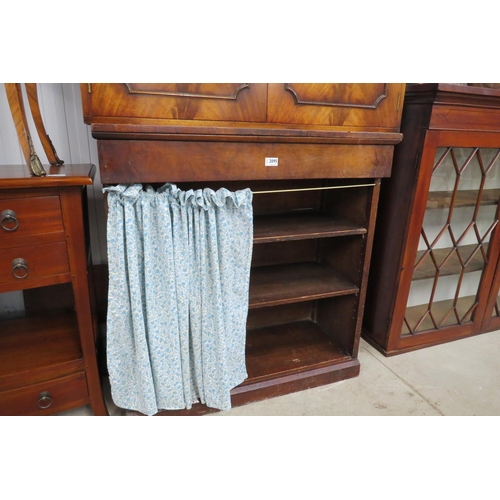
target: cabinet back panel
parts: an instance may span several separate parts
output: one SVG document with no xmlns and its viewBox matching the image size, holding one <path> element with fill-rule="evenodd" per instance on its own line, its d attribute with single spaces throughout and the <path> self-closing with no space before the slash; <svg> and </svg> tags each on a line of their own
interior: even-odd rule
<svg viewBox="0 0 500 500">
<path fill-rule="evenodd" d="M 313 309 L 315 304 L 314 300 L 309 302 L 305 302 L 283 305 L 279 306 L 254 309 L 249 310 L 247 321 L 247 329 L 249 330 L 271 326 L 307 320 L 311 319 L 313 314 Z"/>
<path fill-rule="evenodd" d="M 309 262 L 316 261 L 317 257 L 317 249 L 318 247 L 317 240 L 301 240 L 294 241 L 270 243 L 254 245 L 252 259 L 252 267 L 275 265 L 302 262 Z"/>
<path fill-rule="evenodd" d="M 353 295 L 324 299 L 317 301 L 316 314 L 315 320 L 323 330 L 330 333 L 332 337 L 350 353 L 353 353 L 355 346 L 357 335 L 352 335 L 356 328 L 357 317 L 359 301 L 359 295 Z"/>
<path fill-rule="evenodd" d="M 363 187 L 359 188 L 351 188 L 331 190 L 324 192 L 325 200 L 324 204 L 326 213 L 334 215 L 339 214 L 344 218 L 363 227 L 367 227 L 368 221 L 368 206 L 370 199 L 371 187 Z M 360 184 L 362 183 L 354 181 L 350 184 Z"/>
<path fill-rule="evenodd" d="M 325 239 L 319 241 L 319 262 L 329 267 L 346 278 L 354 284 L 359 287 L 361 286 L 361 280 L 363 272 L 363 263 L 365 251 L 365 240 L 364 236 L 349 236 L 349 237 Z"/>
</svg>

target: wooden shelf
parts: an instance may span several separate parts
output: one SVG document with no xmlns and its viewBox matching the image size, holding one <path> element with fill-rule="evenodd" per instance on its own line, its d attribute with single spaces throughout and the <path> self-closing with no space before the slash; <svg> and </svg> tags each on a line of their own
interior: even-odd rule
<svg viewBox="0 0 500 500">
<path fill-rule="evenodd" d="M 2 321 L 2 328 L 0 334 L 0 391 L 14 388 L 19 386 L 19 380 L 23 380 L 22 386 L 61 376 L 80 369 L 84 369 L 84 364 L 78 330 L 78 326 L 75 314 L 67 312 L 42 316 L 28 317 Z"/>
<path fill-rule="evenodd" d="M 298 373 L 310 369 L 339 363 L 351 359 L 350 355 L 324 331 L 315 323 L 311 321 L 303 321 L 247 331 L 246 361 L 248 378 L 243 385 L 249 385 L 259 381 L 286 374 Z"/>
<path fill-rule="evenodd" d="M 406 308 L 405 318 L 413 329 L 428 309 L 428 304 L 424 304 Z M 453 306 L 453 299 L 434 302 L 431 309 L 435 320 L 439 323 Z M 466 296 L 458 299 L 457 304 L 457 312 L 461 320 L 464 317 L 476 300 L 476 296 Z M 431 319 L 427 316 L 418 329 L 419 332 L 430 330 L 436 331 L 436 329 Z M 441 328 L 458 324 L 455 314 L 452 311 L 440 327 Z M 403 327 L 403 333 L 409 333 L 405 324 Z"/>
<path fill-rule="evenodd" d="M 429 209 L 437 209 L 448 208 L 452 202 L 453 191 L 431 191 L 429 193 L 426 208 Z M 455 208 L 466 207 L 473 207 L 476 205 L 478 190 L 463 190 L 458 192 L 455 201 Z M 482 206 L 493 205 L 497 205 L 500 195 L 500 189 L 490 189 L 483 191 L 481 203 Z"/>
<path fill-rule="evenodd" d="M 359 293 L 359 288 L 327 267 L 315 262 L 286 264 L 253 268 L 250 279 L 249 308 L 265 307 L 329 297 Z"/>
<path fill-rule="evenodd" d="M 275 215 L 268 215 L 256 216 L 254 219 L 254 244 L 296 240 L 365 234 L 367 230 L 348 221 L 336 220 L 326 214 L 325 213 L 291 213 Z"/>
<path fill-rule="evenodd" d="M 414 272 L 411 280 L 418 280 L 434 278 L 437 271 L 429 254 Z M 448 260 L 444 266 L 440 270 L 440 276 L 459 275 L 462 269 L 456 251 Z M 482 250 L 478 250 L 472 259 L 465 268 L 466 273 L 483 270 L 485 263 L 481 251 Z M 463 262 L 467 260 L 478 245 L 466 245 L 458 248 L 460 252 Z M 452 249 L 451 248 L 433 249 L 434 255 L 439 264 L 442 262 Z M 418 251 L 415 262 L 418 262 L 425 250 Z M 488 247 L 486 243 L 484 246 L 486 251 Z"/>
</svg>

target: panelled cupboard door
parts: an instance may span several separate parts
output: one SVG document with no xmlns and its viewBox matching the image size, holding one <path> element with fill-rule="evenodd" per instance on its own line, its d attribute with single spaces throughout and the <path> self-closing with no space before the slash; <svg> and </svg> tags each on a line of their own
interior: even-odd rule
<svg viewBox="0 0 500 500">
<path fill-rule="evenodd" d="M 387 83 L 290 83 L 282 84 L 274 83 L 268 85 L 268 112 L 267 121 L 273 123 L 323 125 L 353 129 L 360 129 L 371 130 L 378 129 L 398 131 L 400 122 L 404 92 L 404 84 Z"/>
<path fill-rule="evenodd" d="M 248 122 L 266 122 L 267 84 L 241 83 L 121 83 L 106 84 L 94 83 L 90 84 L 82 84 L 82 92 L 85 120 L 94 122 L 106 117 L 123 118 L 130 123 L 130 118 L 141 119 L 159 119 L 237 121 Z"/>
</svg>

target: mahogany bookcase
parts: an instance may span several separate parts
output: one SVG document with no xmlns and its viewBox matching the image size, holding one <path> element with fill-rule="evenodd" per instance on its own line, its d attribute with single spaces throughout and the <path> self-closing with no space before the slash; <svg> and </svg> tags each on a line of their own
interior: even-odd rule
<svg viewBox="0 0 500 500">
<path fill-rule="evenodd" d="M 98 144 L 100 172 L 103 184 L 130 183 L 159 184 L 172 181 L 182 188 L 225 187 L 231 190 L 248 187 L 254 192 L 254 244 L 250 286 L 246 355 L 248 379 L 232 391 L 232 404 L 237 405 L 358 376 L 360 368 L 358 353 L 374 227 L 378 203 L 380 179 L 390 175 L 394 145 L 402 140 L 399 132 L 404 84 L 192 84 L 81 84 L 84 115 Z M 206 407 L 195 404 L 189 414 L 208 412 Z"/>
</svg>

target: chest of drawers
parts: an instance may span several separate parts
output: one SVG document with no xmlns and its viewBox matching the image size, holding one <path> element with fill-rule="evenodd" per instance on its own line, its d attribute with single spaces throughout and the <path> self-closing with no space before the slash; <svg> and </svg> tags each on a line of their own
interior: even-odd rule
<svg viewBox="0 0 500 500">
<path fill-rule="evenodd" d="M 90 255 L 85 216 L 86 186 L 92 184 L 95 167 L 91 165 L 67 165 L 63 167 L 51 167 L 48 177 L 32 178 L 25 166 L 0 166 L 0 293 L 23 291 L 25 310 L 14 317 L 3 315 L 0 321 L 0 415 L 48 415 L 89 404 L 95 415 L 107 415 L 101 391 L 96 354 L 97 324 L 93 308 L 93 286 L 89 271 Z"/>
</svg>

